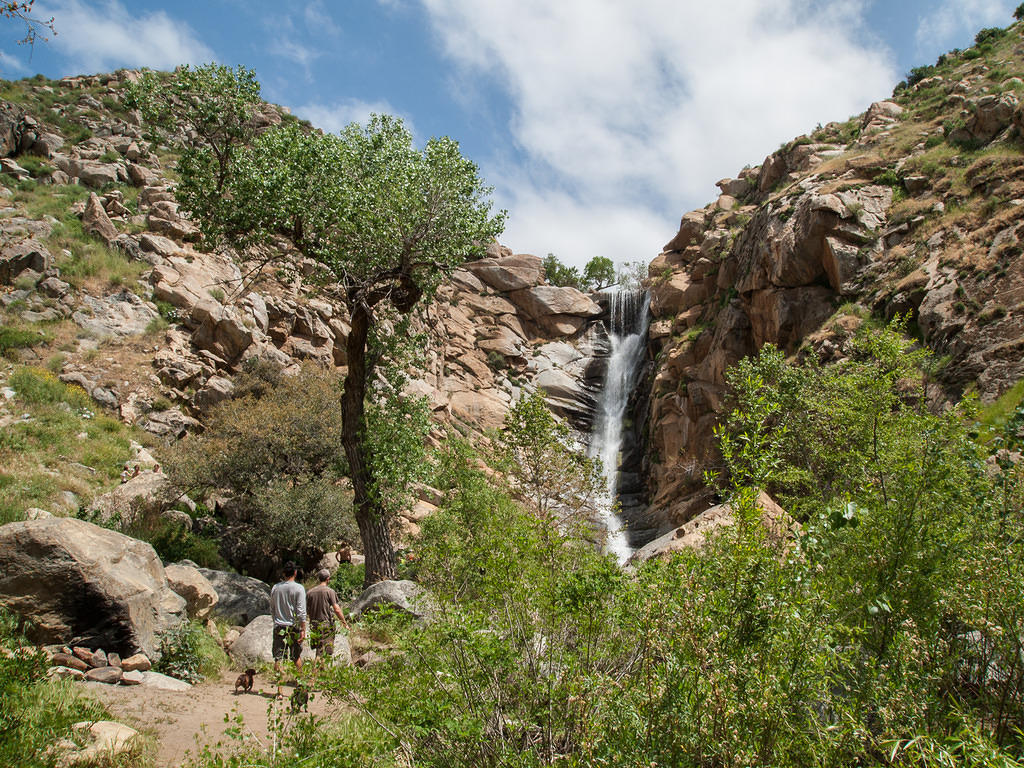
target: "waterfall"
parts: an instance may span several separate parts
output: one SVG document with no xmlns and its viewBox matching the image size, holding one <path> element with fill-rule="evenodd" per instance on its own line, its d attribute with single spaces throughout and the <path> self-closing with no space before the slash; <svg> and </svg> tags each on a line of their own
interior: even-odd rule
<svg viewBox="0 0 1024 768">
<path fill-rule="evenodd" d="M 607 367 L 597 401 L 597 406 L 589 443 L 588 456 L 601 459 L 607 492 L 601 503 L 600 522 L 607 532 L 606 550 L 614 554 L 621 564 L 633 553 L 622 527 L 622 523 L 614 511 L 619 488 L 620 453 L 622 448 L 624 423 L 628 404 L 644 357 L 649 316 L 648 309 L 649 300 L 646 292 L 638 290 L 618 290 L 605 293 L 609 307 L 608 335 L 610 345 Z"/>
</svg>

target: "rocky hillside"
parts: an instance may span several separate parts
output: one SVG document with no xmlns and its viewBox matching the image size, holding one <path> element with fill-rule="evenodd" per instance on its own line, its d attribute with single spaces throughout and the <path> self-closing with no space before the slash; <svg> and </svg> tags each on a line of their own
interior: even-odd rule
<svg viewBox="0 0 1024 768">
<path fill-rule="evenodd" d="M 0 375 L 8 406 L 0 405 L 0 422 L 20 436 L 0 446 L 3 485 L 12 492 L 3 516 L 15 520 L 29 507 L 78 508 L 115 480 L 124 461 L 136 461 L 143 444 L 159 457 L 159 445 L 202 428 L 204 413 L 233 394 L 232 377 L 247 360 L 264 360 L 296 372 L 304 360 L 344 372 L 347 316 L 328 288 L 310 281 L 312 266 L 299 260 L 284 241 L 275 253 L 212 253 L 200 249 L 197 228 L 179 212 L 174 196 L 174 137 L 153 134 L 123 103 L 125 85 L 136 73 L 121 71 L 111 75 L 4 83 L 0 89 L 0 316 L 7 367 Z M 514 253 L 495 242 L 485 258 L 457 271 L 419 321 L 431 338 L 426 361 L 409 387 L 430 399 L 441 437 L 449 426 L 475 434 L 497 427 L 522 388 L 542 387 L 555 409 L 585 427 L 592 404 L 591 386 L 604 348 L 601 305 L 575 289 L 546 285 L 540 258 Z M 75 414 L 88 421 L 96 410 L 116 439 L 99 457 L 43 445 L 27 436 L 44 414 L 23 412 L 25 380 L 42 387 L 53 375 L 83 392 Z M 255 117 L 259 127 L 295 118 L 269 103 Z M 49 438 L 51 442 L 93 433 L 81 426 Z"/>
<path fill-rule="evenodd" d="M 936 353 L 942 390 L 933 393 L 938 402 L 951 401 L 972 390 L 987 404 L 1012 389 L 1010 399 L 1021 399 L 1016 385 L 1024 370 L 1024 262 L 1021 258 L 1024 229 L 1024 24 L 1004 30 L 984 30 L 973 48 L 943 56 L 936 66 L 916 69 L 891 97 L 844 123 L 831 123 L 788 143 L 756 165 L 718 183 L 722 195 L 702 209 L 683 215 L 679 230 L 649 267 L 653 321 L 649 335 L 655 354 L 649 425 L 649 482 L 655 516 L 663 529 L 681 524 L 708 505 L 700 492 L 703 471 L 716 465 L 712 430 L 725 406 L 725 370 L 769 342 L 795 355 L 815 354 L 825 362 L 843 357 L 845 340 L 859 325 L 907 316 L 909 330 Z"/>
</svg>

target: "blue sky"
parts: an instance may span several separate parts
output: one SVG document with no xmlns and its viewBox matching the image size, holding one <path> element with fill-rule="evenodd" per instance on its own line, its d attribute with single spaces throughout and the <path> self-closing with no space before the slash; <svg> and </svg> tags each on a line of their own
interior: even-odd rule
<svg viewBox="0 0 1024 768">
<path fill-rule="evenodd" d="M 294 3 L 247 0 L 155 2 L 151 0 L 36 0 L 39 15 L 54 15 L 58 36 L 29 50 L 14 44 L 23 32 L 9 20 L 0 46 L 2 75 L 12 79 L 40 72 L 50 77 L 144 66 L 169 69 L 179 63 L 215 60 L 255 68 L 267 97 L 329 131 L 379 110 L 404 116 L 420 140 L 437 134 L 454 136 L 495 188 L 495 202 L 510 212 L 504 242 L 518 252 L 553 253 L 577 265 L 598 254 L 621 260 L 651 260 L 674 233 L 681 214 L 714 198 L 714 182 L 764 158 L 782 142 L 831 120 L 843 120 L 887 95 L 909 67 L 932 62 L 948 48 L 968 46 L 979 27 L 1008 25 L 1017 0 L 466 0 L 316 0 Z"/>
</svg>

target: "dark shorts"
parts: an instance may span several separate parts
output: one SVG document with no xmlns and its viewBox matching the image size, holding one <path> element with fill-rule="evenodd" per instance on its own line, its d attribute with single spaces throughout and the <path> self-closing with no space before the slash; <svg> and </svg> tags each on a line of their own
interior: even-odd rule
<svg viewBox="0 0 1024 768">
<path fill-rule="evenodd" d="M 274 660 L 280 660 L 285 658 L 294 662 L 300 658 L 302 648 L 299 640 L 300 632 L 299 628 L 291 625 L 275 625 L 273 630 L 272 653 Z"/>
<path fill-rule="evenodd" d="M 310 628 L 310 645 L 312 649 L 316 651 L 317 659 L 333 656 L 334 648 L 335 628 L 333 623 L 311 623 Z"/>
</svg>

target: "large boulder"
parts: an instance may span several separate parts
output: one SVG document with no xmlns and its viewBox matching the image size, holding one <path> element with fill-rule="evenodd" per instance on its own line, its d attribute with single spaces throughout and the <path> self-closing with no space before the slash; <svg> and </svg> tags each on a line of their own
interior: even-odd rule
<svg viewBox="0 0 1024 768">
<path fill-rule="evenodd" d="M 107 214 L 98 196 L 94 193 L 90 193 L 82 219 L 82 227 L 85 232 L 95 235 L 104 241 L 108 246 L 117 238 L 119 233 Z"/>
<path fill-rule="evenodd" d="M 177 594 L 185 599 L 189 618 L 193 619 L 204 620 L 208 618 L 218 601 L 218 596 L 208 579 L 202 575 L 196 567 L 182 564 L 172 564 L 165 567 L 165 572 L 170 588 Z"/>
<path fill-rule="evenodd" d="M 42 273 L 49 269 L 52 263 L 52 257 L 46 246 L 38 240 L 30 238 L 9 244 L 5 243 L 0 249 L 0 284 L 10 284 L 25 270 Z"/>
<path fill-rule="evenodd" d="M 104 523 L 114 522 L 122 526 L 132 525 L 146 511 L 160 509 L 169 499 L 169 480 L 165 474 L 149 471 L 143 471 L 110 491 L 96 498 L 86 510 L 95 519 Z"/>
<path fill-rule="evenodd" d="M 199 573 L 207 579 L 216 593 L 218 599 L 212 610 L 212 615 L 236 625 L 246 625 L 258 616 L 270 614 L 270 586 L 257 579 L 233 573 L 205 568 L 198 568 Z"/>
<path fill-rule="evenodd" d="M 539 257 L 527 254 L 518 254 L 499 258 L 487 258 L 465 265 L 473 274 L 488 285 L 500 291 L 509 291 L 523 289 L 538 285 L 544 277 L 542 261 Z"/>
<path fill-rule="evenodd" d="M 349 615 L 356 620 L 365 613 L 385 607 L 389 607 L 418 619 L 429 619 L 433 613 L 433 600 L 424 588 L 409 580 L 384 580 L 376 583 L 367 588 L 350 606 Z"/>
<path fill-rule="evenodd" d="M 231 646 L 230 653 L 236 665 L 241 668 L 253 666 L 259 662 L 272 663 L 273 618 L 269 615 L 260 615 L 247 624 L 245 628 Z"/>
<path fill-rule="evenodd" d="M 712 533 L 716 530 L 736 524 L 733 508 L 728 504 L 720 504 L 709 508 L 678 528 L 650 542 L 632 555 L 630 562 L 635 564 L 656 558 L 667 559 L 676 552 L 689 549 L 699 551 L 703 549 Z M 757 499 L 757 505 L 762 514 L 763 523 L 773 537 L 786 538 L 797 525 L 781 507 L 763 491 Z"/>
<path fill-rule="evenodd" d="M 593 317 L 599 315 L 602 311 L 599 305 L 584 294 L 573 287 L 543 286 L 514 291 L 510 294 L 512 301 L 531 317 L 536 320 L 553 315 L 569 315 L 579 317 Z"/>
<path fill-rule="evenodd" d="M 74 518 L 52 518 L 10 523 L 0 527 L 0 605 L 29 619 L 30 637 L 41 644 L 71 643 L 117 651 L 122 658 L 141 651 L 152 657 L 156 656 L 159 634 L 181 623 L 185 613 L 185 601 L 169 588 L 160 560 L 149 544 Z"/>
</svg>

